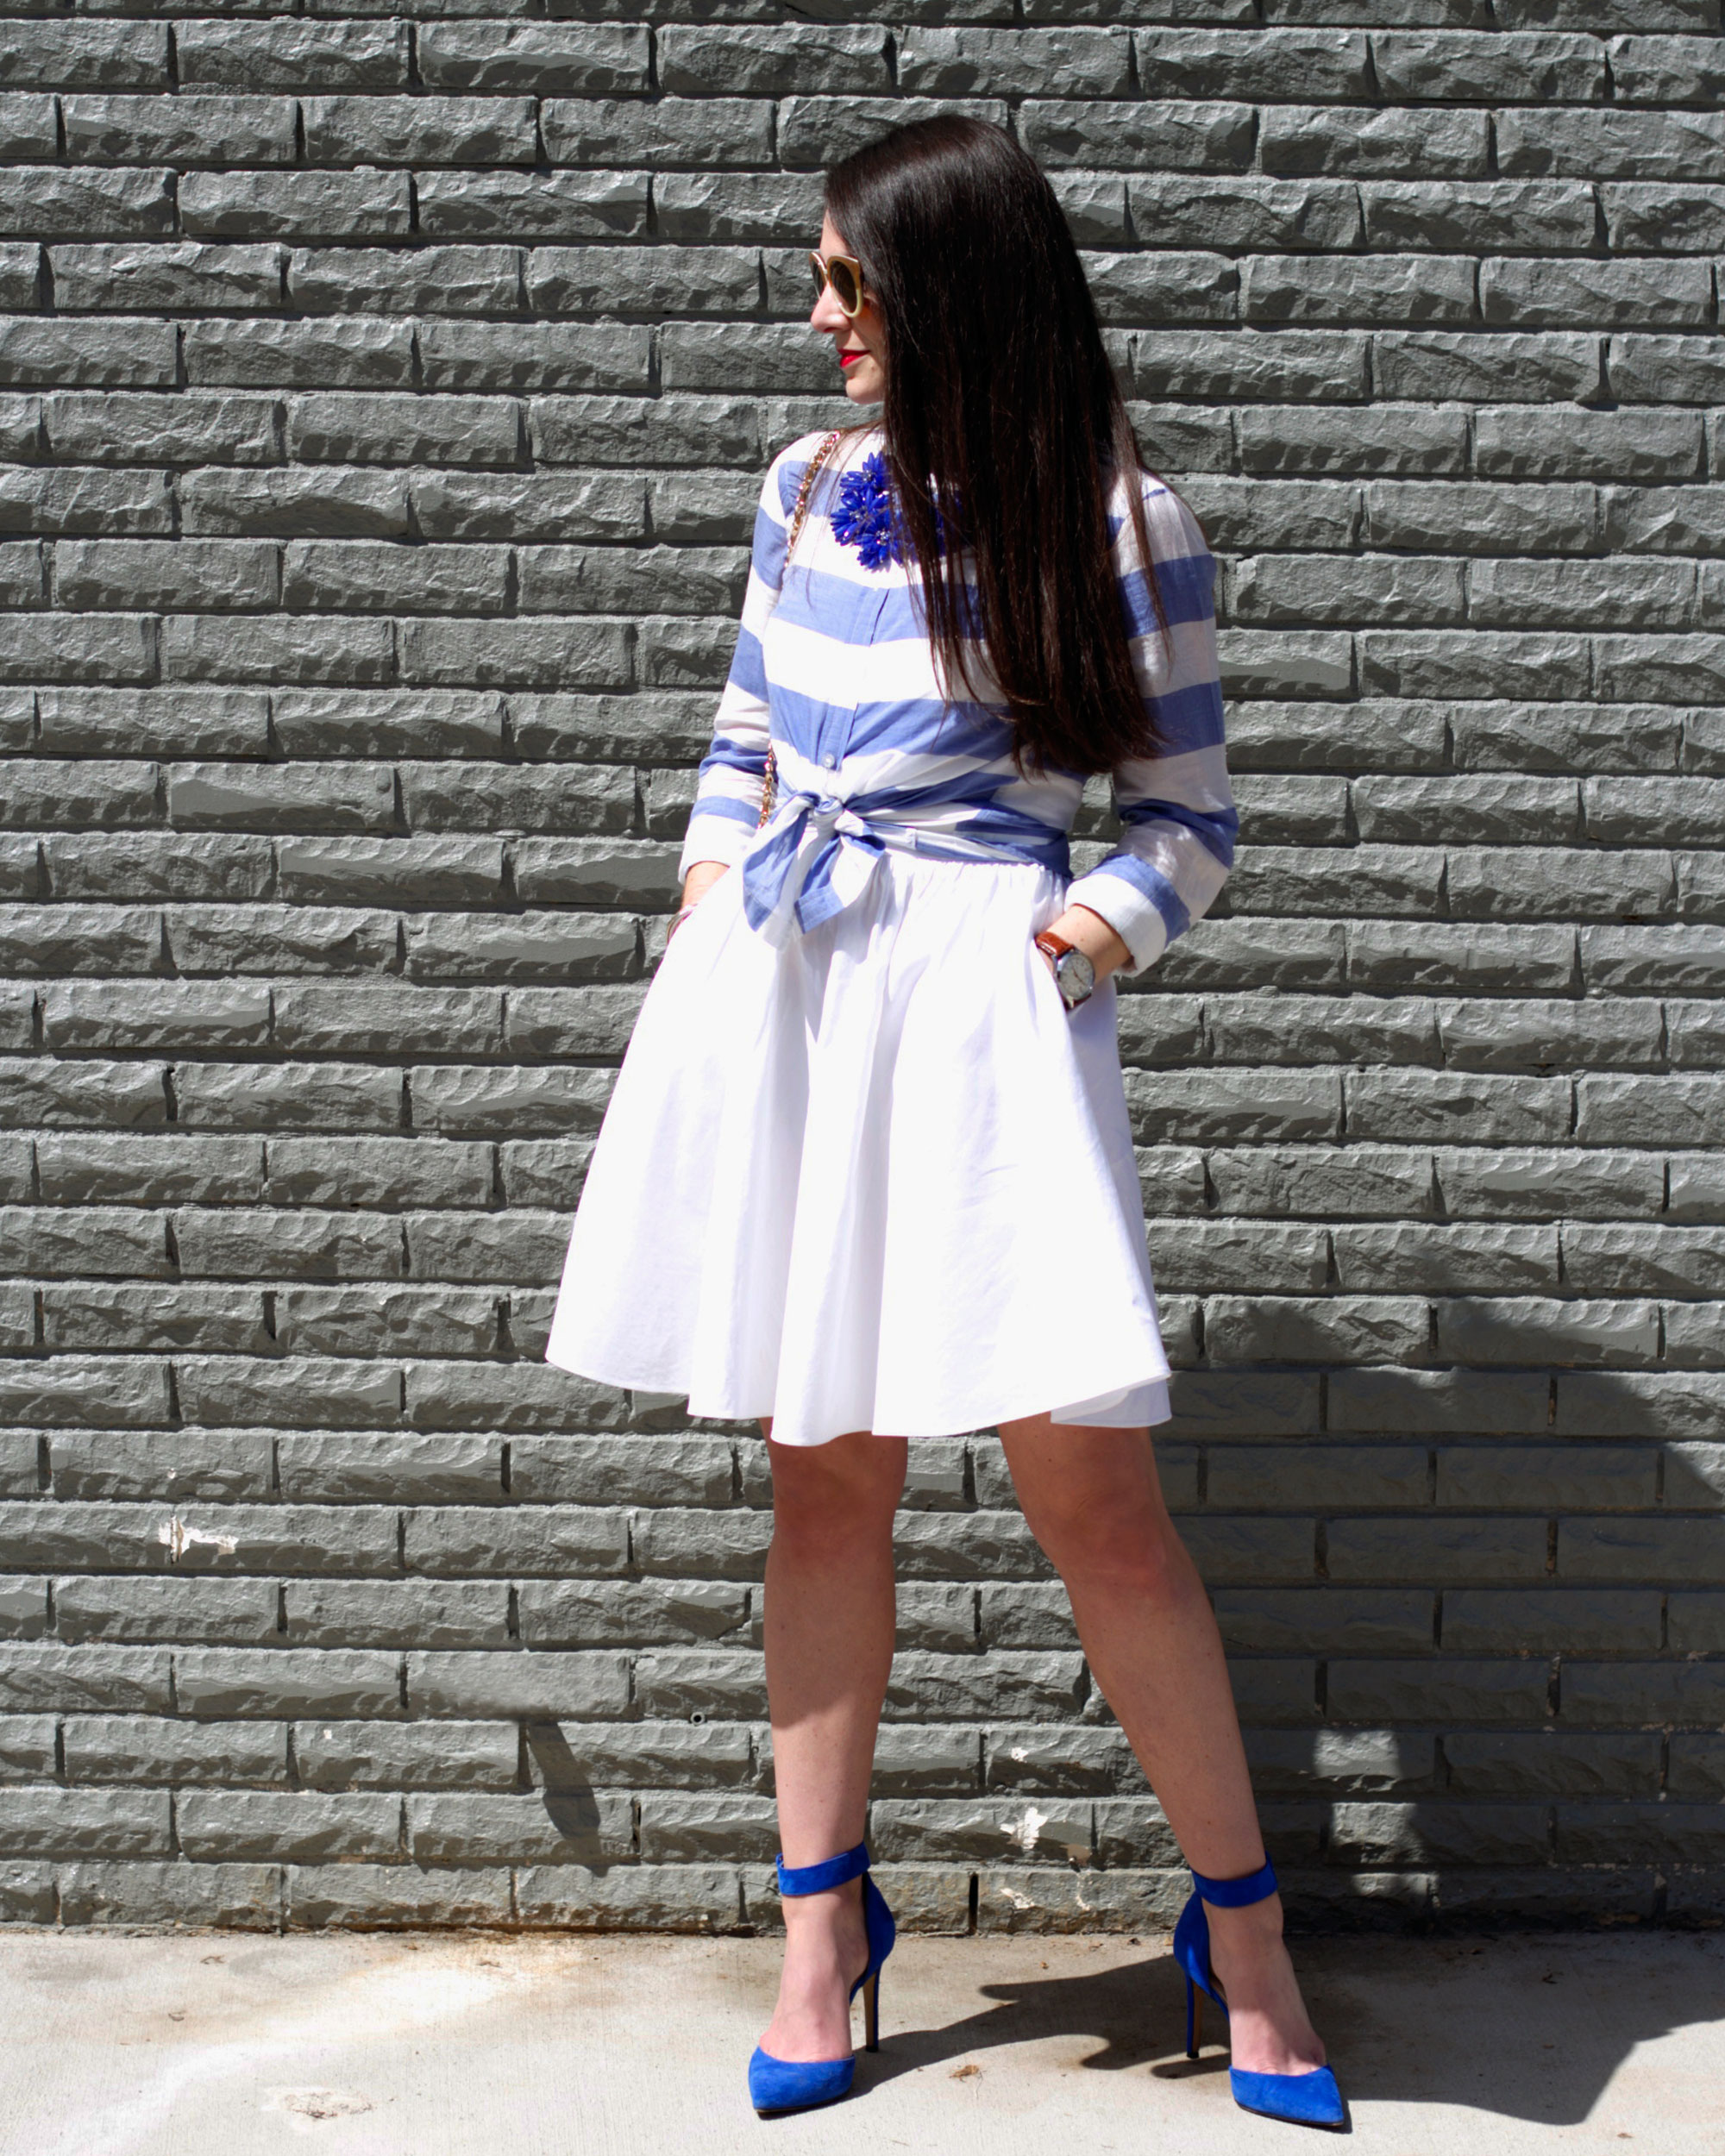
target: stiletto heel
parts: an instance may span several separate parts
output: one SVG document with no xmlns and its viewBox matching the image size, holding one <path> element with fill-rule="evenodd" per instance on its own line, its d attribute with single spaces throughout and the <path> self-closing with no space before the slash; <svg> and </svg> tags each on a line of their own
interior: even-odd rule
<svg viewBox="0 0 1725 2156">
<path fill-rule="evenodd" d="M 1227 2015 L 1227 2004 L 1211 1969 L 1206 1902 L 1226 1908 L 1251 1906 L 1276 1892 L 1277 1882 L 1272 1865 L 1267 1861 L 1258 1871 L 1233 1880 L 1217 1880 L 1192 1872 L 1195 1890 L 1176 1924 L 1173 1954 L 1188 1981 L 1188 2057 L 1195 2057 L 1198 2030 L 1198 1992 L 1209 1996 Z M 1230 2068 L 1230 2083 L 1235 2103 L 1244 2109 L 1274 2119 L 1333 2129 L 1346 2126 L 1346 2111 L 1332 2071 L 1327 2065 L 1302 2074 L 1276 2075 Z"/>
<path fill-rule="evenodd" d="M 850 1987 L 850 2000 L 863 1992 L 866 2049 L 879 2050 L 879 1982 L 881 1969 L 895 1940 L 895 1925 L 888 1905 L 871 1878 L 866 1842 L 823 1864 L 787 1869 L 780 1855 L 775 1860 L 781 1896 L 790 1898 L 830 1890 L 859 1877 L 869 1959 L 864 1971 Z M 757 2046 L 749 2063 L 748 2079 L 750 2099 L 761 2116 L 812 2109 L 835 2102 L 850 2093 L 854 2076 L 854 2053 L 839 2059 L 805 2062 L 780 2060 Z"/>
</svg>

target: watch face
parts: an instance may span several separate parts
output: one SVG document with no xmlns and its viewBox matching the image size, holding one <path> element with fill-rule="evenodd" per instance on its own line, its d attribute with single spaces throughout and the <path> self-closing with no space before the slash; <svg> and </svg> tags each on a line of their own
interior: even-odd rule
<svg viewBox="0 0 1725 2156">
<path fill-rule="evenodd" d="M 1070 1006 L 1082 1001 L 1093 993 L 1095 984 L 1095 975 L 1093 962 L 1084 953 L 1075 949 L 1062 953 L 1055 962 L 1054 971 L 1057 985 Z"/>
</svg>

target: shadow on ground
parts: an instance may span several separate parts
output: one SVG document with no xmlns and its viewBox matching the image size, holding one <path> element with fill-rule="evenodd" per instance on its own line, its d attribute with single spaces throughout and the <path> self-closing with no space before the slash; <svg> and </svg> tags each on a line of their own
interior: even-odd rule
<svg viewBox="0 0 1725 2156">
<path fill-rule="evenodd" d="M 1349 2100 L 1462 2106 L 1545 2125 L 1568 2126 L 1584 2122 L 1635 2046 L 1687 2026 L 1725 2021 L 1725 1939 L 1663 1934 L 1657 1963 L 1648 1966 L 1647 1941 L 1562 1934 L 1482 1940 L 1303 1941 L 1296 1952 L 1308 2003 Z M 1184 2058 L 1184 1982 L 1165 1951 L 1082 1974 L 980 1984 L 984 2009 L 938 2029 L 894 2029 L 888 2049 L 859 2060 L 859 2083 L 878 2085 L 920 2069 L 973 2058 L 994 2047 L 1072 2039 L 1071 2065 L 1104 2073 L 1141 2068 L 1168 2082 L 1222 2072 L 1227 2065 L 1220 2012 L 1207 2006 L 1207 2045 L 1196 2063 Z"/>
</svg>

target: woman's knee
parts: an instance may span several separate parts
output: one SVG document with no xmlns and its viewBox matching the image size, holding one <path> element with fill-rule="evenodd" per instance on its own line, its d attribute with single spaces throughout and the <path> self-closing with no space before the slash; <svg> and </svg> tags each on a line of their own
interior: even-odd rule
<svg viewBox="0 0 1725 2156">
<path fill-rule="evenodd" d="M 903 1441 L 856 1432 L 818 1446 L 789 1447 L 770 1445 L 775 1538 L 814 1544 L 890 1537 L 905 1473 Z"/>
<path fill-rule="evenodd" d="M 1026 1509 L 1031 1528 L 1044 1554 L 1074 1596 L 1106 1593 L 1161 1605 L 1176 1601 L 1189 1592 L 1196 1578 L 1189 1555 L 1161 1501 L 1120 1502 L 1095 1507 L 1046 1500 Z"/>
</svg>

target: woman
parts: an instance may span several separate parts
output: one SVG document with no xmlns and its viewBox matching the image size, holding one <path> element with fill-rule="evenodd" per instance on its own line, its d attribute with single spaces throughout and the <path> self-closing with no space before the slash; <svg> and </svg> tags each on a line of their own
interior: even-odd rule
<svg viewBox="0 0 1725 2156">
<path fill-rule="evenodd" d="M 1143 968 L 1214 899 L 1233 854 L 1208 548 L 1188 511 L 1142 469 L 1070 231 L 1041 172 L 999 128 L 941 117 L 900 128 L 830 172 L 811 326 L 831 338 L 850 400 L 884 405 L 883 424 L 792 443 L 766 475 L 739 640 L 682 851 L 683 903 L 630 1047 L 588 1174 L 547 1352 L 554 1363 L 618 1385 L 687 1395 L 693 1415 L 761 1420 L 775 1494 L 764 1615 L 787 1943 L 778 2008 L 749 2071 L 762 2113 L 830 2101 L 851 2085 L 850 1997 L 864 1987 L 869 2047 L 892 1926 L 862 1846 L 872 1755 L 894 1639 L 893 1523 L 911 1438 L 998 1426 L 1026 1518 L 1067 1585 L 1088 1663 L 1157 1793 L 1199 1883 L 1176 1939 L 1189 1987 L 1227 2000 L 1238 2100 L 1273 2115 L 1339 2124 L 1344 2112 L 1288 1962 L 1214 1616 L 1160 1496 L 1148 1426 L 1168 1418 L 1167 1384 L 1115 1041 L 1113 973 Z M 1125 830 L 1120 850 L 1069 883 L 1067 840 L 1086 774 L 1110 771 Z"/>
</svg>

